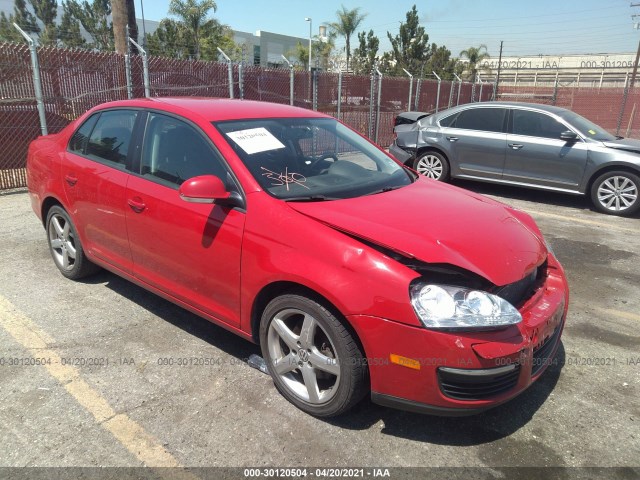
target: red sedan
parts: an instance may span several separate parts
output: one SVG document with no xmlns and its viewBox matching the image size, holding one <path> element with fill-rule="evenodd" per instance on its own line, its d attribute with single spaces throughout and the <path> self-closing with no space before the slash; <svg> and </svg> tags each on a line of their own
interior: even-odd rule
<svg viewBox="0 0 640 480">
<path fill-rule="evenodd" d="M 533 220 L 523 212 L 475 194 L 416 175 L 366 139 L 331 117 L 313 111 L 266 103 L 217 99 L 161 98 L 113 102 L 96 107 L 58 133 L 36 139 L 28 149 L 27 178 L 33 209 L 43 222 L 54 263 L 66 278 L 78 279 L 105 268 L 261 346 L 268 370 L 281 394 L 304 411 L 323 417 L 341 414 L 370 393 L 374 402 L 399 408 L 446 415 L 470 414 L 498 405 L 523 392 L 553 361 L 566 317 L 569 293 L 564 273 Z"/>
</svg>

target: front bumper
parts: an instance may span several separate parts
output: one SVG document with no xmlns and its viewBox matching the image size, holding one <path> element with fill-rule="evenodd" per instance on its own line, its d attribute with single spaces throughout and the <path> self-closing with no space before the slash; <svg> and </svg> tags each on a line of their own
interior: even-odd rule
<svg viewBox="0 0 640 480">
<path fill-rule="evenodd" d="M 371 379 L 372 400 L 376 403 L 402 409 L 440 415 L 456 416 L 474 414 L 508 401 L 524 391 L 553 363 L 565 322 L 568 304 L 568 288 L 562 267 L 549 255 L 548 274 L 543 284 L 520 309 L 523 319 L 521 323 L 499 331 L 479 332 L 440 332 L 412 326 L 385 319 L 362 315 L 348 317 L 364 345 Z M 391 355 L 419 361 L 419 369 L 411 362 L 412 368 L 390 361 Z"/>
</svg>

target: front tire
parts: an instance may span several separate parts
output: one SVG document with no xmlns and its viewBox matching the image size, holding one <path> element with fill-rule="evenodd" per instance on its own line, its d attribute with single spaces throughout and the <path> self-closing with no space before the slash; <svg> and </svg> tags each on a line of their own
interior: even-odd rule
<svg viewBox="0 0 640 480">
<path fill-rule="evenodd" d="M 441 153 L 434 151 L 427 151 L 416 158 L 413 164 L 413 168 L 420 174 L 432 179 L 445 182 L 449 179 L 449 165 L 447 159 Z"/>
<path fill-rule="evenodd" d="M 88 276 L 97 272 L 99 268 L 87 259 L 83 249 L 76 229 L 67 212 L 58 205 L 51 207 L 47 215 L 46 229 L 50 252 L 55 264 L 64 277 L 75 280 Z"/>
<path fill-rule="evenodd" d="M 640 187 L 640 176 L 626 171 L 609 171 L 600 176 L 593 182 L 590 193 L 592 202 L 594 206 L 598 211 L 612 215 L 625 216 L 631 215 L 640 209 L 639 191 Z"/>
<path fill-rule="evenodd" d="M 347 411 L 363 398 L 368 389 L 368 372 L 362 352 L 351 334 L 332 312 L 316 301 L 301 295 L 287 294 L 276 298 L 269 303 L 262 314 L 260 332 L 262 353 L 275 385 L 284 397 L 300 409 L 317 417 L 332 417 Z"/>
</svg>

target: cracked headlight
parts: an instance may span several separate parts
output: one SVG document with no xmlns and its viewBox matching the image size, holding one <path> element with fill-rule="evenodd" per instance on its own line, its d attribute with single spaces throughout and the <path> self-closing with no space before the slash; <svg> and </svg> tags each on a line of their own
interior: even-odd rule
<svg viewBox="0 0 640 480">
<path fill-rule="evenodd" d="M 490 329 L 499 328 L 519 323 L 523 319 L 515 307 L 505 300 L 495 295 L 483 291 L 453 286 L 418 283 L 410 288 L 411 302 L 417 315 L 426 327 L 432 329 L 466 329 Z"/>
</svg>

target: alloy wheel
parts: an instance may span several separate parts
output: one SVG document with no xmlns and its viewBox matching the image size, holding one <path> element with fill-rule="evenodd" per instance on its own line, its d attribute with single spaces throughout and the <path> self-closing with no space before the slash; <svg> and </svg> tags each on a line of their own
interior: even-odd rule
<svg viewBox="0 0 640 480">
<path fill-rule="evenodd" d="M 443 165 L 441 159 L 434 155 L 426 154 L 418 160 L 416 167 L 417 172 L 429 178 L 437 180 L 442 176 L 443 170 Z"/>
<path fill-rule="evenodd" d="M 70 223 L 61 215 L 55 214 L 50 219 L 49 239 L 54 259 L 60 268 L 66 270 L 72 270 L 75 264 L 77 254 L 74 237 L 72 232 Z"/>
<path fill-rule="evenodd" d="M 273 371 L 280 379 L 285 387 L 298 398 L 310 404 L 318 405 L 330 401 L 337 392 L 340 381 L 340 367 L 336 348 L 326 331 L 312 315 L 297 308 L 288 308 L 277 313 L 269 324 L 267 343 L 270 358 L 273 363 Z"/>
<path fill-rule="evenodd" d="M 623 211 L 633 206 L 638 200 L 638 186 L 629 178 L 622 176 L 613 176 L 608 178 L 599 185 L 597 192 L 598 201 L 605 209 L 616 212 Z"/>
</svg>

